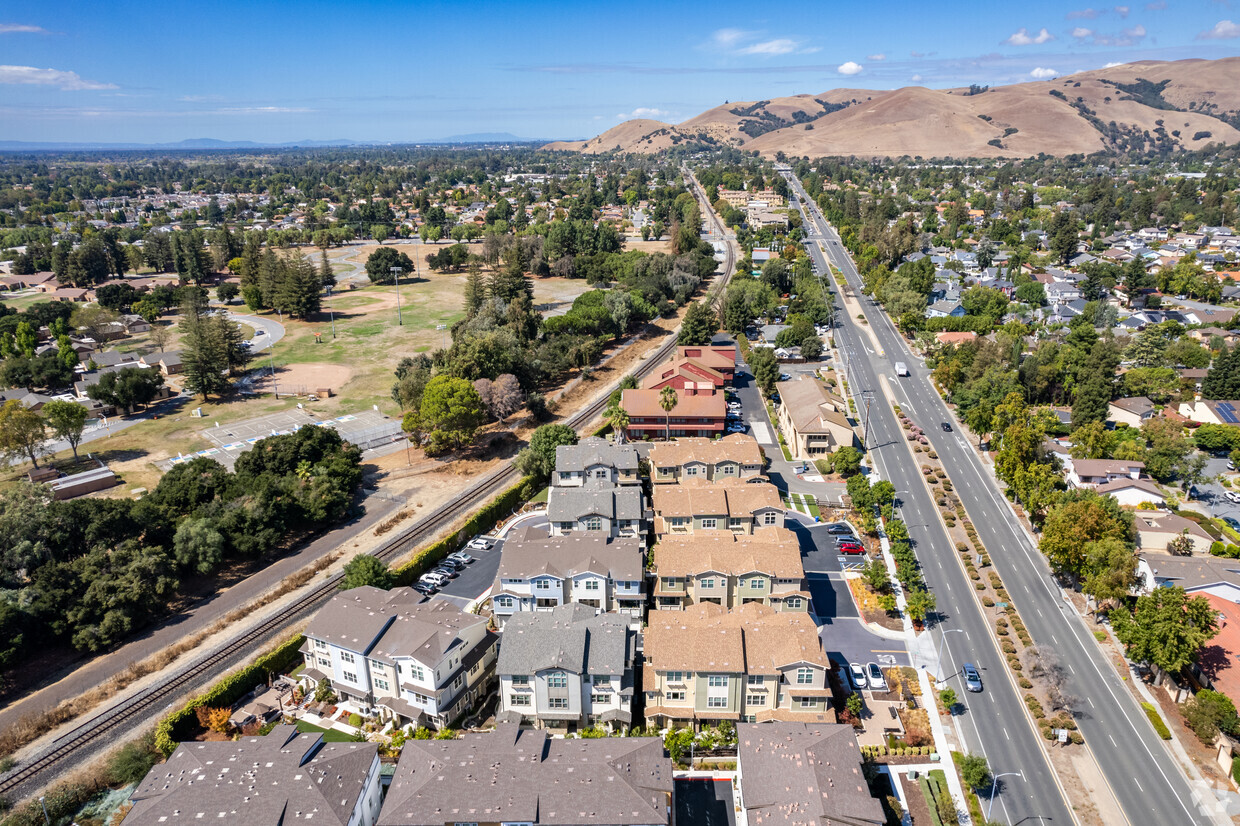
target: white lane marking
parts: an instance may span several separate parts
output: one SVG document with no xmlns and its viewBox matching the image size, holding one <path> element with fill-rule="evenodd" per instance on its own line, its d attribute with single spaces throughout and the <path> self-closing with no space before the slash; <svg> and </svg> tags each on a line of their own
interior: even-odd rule
<svg viewBox="0 0 1240 826">
<path fill-rule="evenodd" d="M 1005 738 L 1009 740 L 1011 739 L 1006 727 L 1003 727 L 1003 731 L 1005 735 Z"/>
<path fill-rule="evenodd" d="M 1143 788 L 1135 776 L 1134 776 L 1133 780 L 1141 791 L 1144 792 Z M 1177 796 L 1177 801 L 1178 799 L 1178 794 Z"/>
<path fill-rule="evenodd" d="M 1094 708 L 1094 704 L 1091 698 L 1088 697 L 1086 698 L 1089 703 L 1092 709 L 1093 706 Z"/>
<path fill-rule="evenodd" d="M 1113 737 L 1109 733 L 1107 737 L 1111 740 L 1113 747 L 1118 748 L 1117 744 Z"/>
</svg>

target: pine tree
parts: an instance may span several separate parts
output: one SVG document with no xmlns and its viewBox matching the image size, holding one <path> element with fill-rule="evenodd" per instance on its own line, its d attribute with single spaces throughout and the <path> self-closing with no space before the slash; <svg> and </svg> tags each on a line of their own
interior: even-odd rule
<svg viewBox="0 0 1240 826">
<path fill-rule="evenodd" d="M 1240 344 L 1236 344 L 1229 350 L 1225 350 L 1219 355 L 1203 380 L 1201 394 L 1203 398 L 1215 400 L 1232 400 L 1240 398 Z"/>
<path fill-rule="evenodd" d="M 179 325 L 181 332 L 181 354 L 186 387 L 196 393 L 200 393 L 206 402 L 212 394 L 221 394 L 228 387 L 228 378 L 225 372 L 229 367 L 229 345 L 226 328 L 213 320 L 202 303 L 190 299 L 182 306 L 182 319 Z M 227 322 L 226 317 L 220 316 L 223 321 Z"/>
<path fill-rule="evenodd" d="M 480 264 L 471 263 L 464 288 L 466 318 L 474 318 L 486 297 L 486 284 L 481 274 Z"/>
<path fill-rule="evenodd" d="M 334 272 L 327 257 L 325 248 L 321 252 L 318 272 L 320 284 L 323 289 L 330 289 L 335 287 L 337 282 Z"/>
</svg>

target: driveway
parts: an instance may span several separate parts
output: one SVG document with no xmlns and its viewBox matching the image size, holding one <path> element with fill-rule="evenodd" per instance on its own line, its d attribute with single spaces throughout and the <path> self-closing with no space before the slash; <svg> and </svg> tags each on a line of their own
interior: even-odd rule
<svg viewBox="0 0 1240 826">
<path fill-rule="evenodd" d="M 1209 477 L 1216 477 L 1227 474 L 1233 482 L 1233 487 L 1228 489 L 1215 482 L 1196 484 L 1197 501 L 1205 512 L 1216 518 L 1227 516 L 1240 520 L 1240 504 L 1228 500 L 1225 495 L 1228 490 L 1236 491 L 1235 481 L 1240 478 L 1226 467 L 1228 459 L 1224 457 L 1217 457 L 1207 454 L 1208 462 L 1202 474 Z"/>
<path fill-rule="evenodd" d="M 255 336 L 252 343 L 253 352 L 256 352 L 272 344 L 276 343 L 285 336 L 285 326 L 275 319 L 252 315 L 235 313 L 230 310 L 226 310 L 228 317 L 232 320 L 249 326 L 255 330 Z"/>
<path fill-rule="evenodd" d="M 431 598 L 448 600 L 462 609 L 488 591 L 494 583 L 500 562 L 505 538 L 493 535 L 486 536 L 496 539 L 496 544 L 487 551 L 464 550 L 476 559 L 456 578 L 452 580 Z M 518 520 L 510 526 L 505 536 L 516 528 L 532 527 L 546 530 L 549 523 L 544 512 L 536 512 Z"/>
</svg>

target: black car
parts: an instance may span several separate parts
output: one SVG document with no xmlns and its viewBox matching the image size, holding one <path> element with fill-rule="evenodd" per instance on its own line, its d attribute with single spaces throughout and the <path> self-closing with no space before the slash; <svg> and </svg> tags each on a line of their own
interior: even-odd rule
<svg viewBox="0 0 1240 826">
<path fill-rule="evenodd" d="M 942 422 L 941 427 L 944 432 L 951 432 L 952 428 L 951 424 L 947 422 Z"/>
<path fill-rule="evenodd" d="M 827 529 L 829 533 L 836 534 L 851 534 L 852 532 L 851 528 L 845 524 L 830 524 Z"/>
</svg>

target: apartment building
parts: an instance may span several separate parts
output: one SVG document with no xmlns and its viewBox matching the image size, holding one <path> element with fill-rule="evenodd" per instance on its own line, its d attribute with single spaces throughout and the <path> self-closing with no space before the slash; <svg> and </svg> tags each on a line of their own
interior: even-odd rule
<svg viewBox="0 0 1240 826">
<path fill-rule="evenodd" d="M 548 611 L 516 615 L 506 623 L 498 662 L 500 722 L 526 723 L 539 727 L 627 727 L 631 722 L 631 705 L 634 688 L 633 668 L 637 634 L 623 616 L 599 612 L 580 604 L 565 604 Z"/>
<path fill-rule="evenodd" d="M 778 382 L 776 386 L 780 396 L 777 412 L 778 425 L 793 456 L 798 459 L 815 459 L 831 453 L 840 446 L 852 446 L 855 441 L 855 433 L 847 417 L 848 409 L 845 401 L 829 392 L 817 378 L 803 376 L 795 380 Z"/>
<path fill-rule="evenodd" d="M 656 485 L 653 489 L 654 528 L 657 534 L 692 533 L 702 530 L 725 530 L 751 534 L 757 527 L 784 527 L 784 512 L 778 491 L 773 485 L 763 482 L 749 482 L 742 479 L 723 479 L 711 482 L 703 478 L 686 478 L 679 484 Z"/>
<path fill-rule="evenodd" d="M 558 739 L 543 730 L 522 729 L 508 722 L 486 732 L 468 732 L 455 740 L 410 740 L 405 745 L 385 799 L 379 826 L 456 826 L 460 824 L 527 826 L 666 826 L 670 823 L 673 787 L 672 765 L 659 738 Z"/>
<path fill-rule="evenodd" d="M 678 611 L 651 611 L 644 639 L 643 693 L 648 727 L 716 725 L 721 721 L 762 722 L 777 720 L 828 723 L 836 722 L 826 675 L 830 664 L 821 646 L 816 625 L 807 612 L 781 611 L 754 602 L 729 610 L 718 605 L 703 603 Z"/>
<path fill-rule="evenodd" d="M 726 479 L 753 479 L 762 477 L 765 465 L 765 458 L 761 448 L 752 436 L 738 433 L 729 435 L 717 440 L 693 437 L 685 437 L 669 442 L 662 442 L 652 445 L 649 455 L 651 479 L 654 484 L 666 484 L 692 478 L 701 478 L 711 481 Z"/>
<path fill-rule="evenodd" d="M 497 635 L 487 630 L 487 621 L 444 600 L 426 600 L 410 588 L 381 589 L 365 586 L 338 593 L 310 622 L 302 650 L 306 666 L 301 678 L 314 685 L 326 678 L 342 702 L 350 703 L 359 713 L 400 724 L 444 726 L 486 694 L 494 675 Z"/>
<path fill-rule="evenodd" d="M 717 391 L 712 387 L 691 386 L 676 390 L 677 404 L 668 412 L 661 407 L 661 390 L 647 389 L 627 389 L 622 392 L 621 406 L 630 416 L 625 435 L 631 440 L 677 438 L 687 436 L 710 438 L 724 433 L 726 419 L 726 401 L 723 391 Z"/>
<path fill-rule="evenodd" d="M 656 608 L 679 610 L 701 603 L 712 603 L 727 608 L 756 603 L 772 607 L 780 611 L 808 611 L 810 602 L 797 536 L 790 530 L 779 527 L 759 527 L 751 534 L 737 534 L 724 530 L 665 535 L 651 551 L 655 576 L 654 598 Z"/>
<path fill-rule="evenodd" d="M 629 445 L 617 445 L 599 437 L 587 437 L 575 445 L 561 445 L 556 448 L 556 468 L 551 480 L 553 485 L 568 487 L 582 487 L 587 480 L 605 481 L 611 485 L 640 485 L 639 459 L 636 449 Z"/>
<path fill-rule="evenodd" d="M 646 389 L 660 389 L 665 386 L 672 386 L 680 390 L 697 387 L 709 387 L 719 390 L 732 382 L 735 373 L 736 349 L 731 345 L 710 345 L 706 346 L 678 346 L 670 358 L 645 379 L 642 386 Z"/>
<path fill-rule="evenodd" d="M 588 479 L 578 486 L 552 486 L 548 492 L 547 514 L 551 536 L 564 536 L 579 532 L 586 532 L 614 538 L 621 537 L 635 538 L 644 545 L 647 522 L 643 495 L 640 485 L 614 485 L 603 479 Z"/>
<path fill-rule="evenodd" d="M 377 743 L 324 743 L 321 734 L 300 733 L 293 725 L 279 725 L 266 735 L 214 742 L 187 742 L 179 745 L 167 762 L 154 766 L 131 794 L 132 810 L 123 818 L 128 826 L 159 826 L 163 824 L 237 822 L 272 824 L 314 819 L 314 823 L 329 826 L 374 826 L 381 807 L 380 763 Z"/>
<path fill-rule="evenodd" d="M 644 570 L 641 541 L 633 537 L 610 537 L 601 533 L 578 532 L 552 537 L 539 527 L 527 526 L 514 532 L 504 544 L 492 594 L 493 613 L 497 625 L 502 629 L 513 614 L 550 610 L 562 605 L 577 603 L 593 609 L 623 614 L 631 621 L 641 622 L 645 600 Z"/>
</svg>

